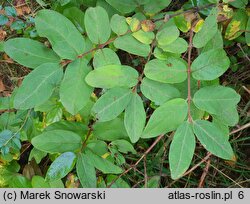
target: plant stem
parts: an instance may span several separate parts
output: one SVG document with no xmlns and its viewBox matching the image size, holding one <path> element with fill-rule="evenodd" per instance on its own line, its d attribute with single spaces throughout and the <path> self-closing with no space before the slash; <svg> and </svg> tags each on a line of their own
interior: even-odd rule
<svg viewBox="0 0 250 204">
<path fill-rule="evenodd" d="M 193 36 L 193 30 L 191 26 L 190 33 L 189 41 L 188 54 L 188 68 L 187 72 L 188 86 L 188 99 L 187 97 L 188 105 L 188 120 L 191 124 L 192 121 L 191 110 L 191 102 L 192 98 L 191 93 L 191 60 L 192 50 L 193 44 L 192 46 Z"/>
</svg>

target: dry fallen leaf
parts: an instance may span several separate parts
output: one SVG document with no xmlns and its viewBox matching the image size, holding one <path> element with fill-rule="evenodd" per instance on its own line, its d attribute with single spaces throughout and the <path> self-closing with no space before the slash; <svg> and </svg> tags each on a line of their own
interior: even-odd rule
<svg viewBox="0 0 250 204">
<path fill-rule="evenodd" d="M 22 6 L 18 6 L 16 7 L 17 15 L 19 16 L 23 16 L 31 13 L 31 11 L 30 7 L 26 6 L 28 5 L 24 5 Z"/>
<path fill-rule="evenodd" d="M 1 29 L 0 30 L 0 41 L 4 41 L 7 35 L 6 31 L 5 31 Z"/>
</svg>

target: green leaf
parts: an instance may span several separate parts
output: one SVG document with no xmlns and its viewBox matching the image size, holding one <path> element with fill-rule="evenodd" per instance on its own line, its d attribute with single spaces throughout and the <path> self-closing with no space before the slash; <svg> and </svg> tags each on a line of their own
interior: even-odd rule
<svg viewBox="0 0 250 204">
<path fill-rule="evenodd" d="M 178 53 L 179 54 L 183 53 L 187 50 L 188 46 L 188 43 L 182 38 L 177 38 L 175 41 L 170 44 L 166 45 L 159 45 L 160 48 L 166 52 L 174 53 Z"/>
<path fill-rule="evenodd" d="M 182 15 L 178 15 L 174 17 L 174 21 L 176 25 L 178 28 L 179 29 L 183 32 L 185 33 L 188 32 L 189 28 L 190 30 L 191 24 L 186 20 L 188 19 L 186 19 L 184 14 L 180 14 Z"/>
<path fill-rule="evenodd" d="M 217 8 L 214 8 L 211 12 L 209 16 L 206 18 L 204 23 L 200 31 L 197 33 L 196 34 L 193 39 L 193 43 L 194 47 L 198 48 L 202 48 L 203 47 L 214 37 L 217 32 L 218 28 L 217 21 Z"/>
<path fill-rule="evenodd" d="M 127 25 L 126 18 L 123 16 L 121 16 L 117 14 L 116 14 L 114 15 L 113 15 L 111 19 L 110 24 L 112 31 L 118 35 L 122 35 L 126 33 L 127 32 L 129 28 L 128 27 L 128 23 Z"/>
<path fill-rule="evenodd" d="M 168 26 L 157 33 L 156 38 L 159 45 L 167 45 L 172 43 L 177 40 L 178 36 L 179 38 L 180 33 L 178 29 L 175 24 L 170 24 L 172 25 Z"/>
<path fill-rule="evenodd" d="M 19 174 L 16 174 L 15 176 L 14 174 L 9 182 L 9 186 L 7 187 L 14 188 L 31 188 L 32 186 L 31 187 L 31 182 L 25 177 Z"/>
<path fill-rule="evenodd" d="M 206 52 L 210 50 L 221 49 L 223 49 L 223 38 L 221 33 L 222 32 L 218 30 L 217 32 L 211 40 L 206 44 L 202 50 L 202 53 Z"/>
<path fill-rule="evenodd" d="M 202 88 L 198 91 L 195 94 L 193 100 L 194 104 L 200 109 L 208 112 L 212 114 L 221 115 L 222 112 L 225 108 L 230 107 L 235 107 L 236 105 L 240 100 L 240 95 L 236 93 L 237 92 L 233 89 L 227 87 L 219 86 L 209 86 Z"/>
<path fill-rule="evenodd" d="M 28 26 L 25 24 L 26 23 L 21 20 L 17 20 L 11 24 L 10 28 L 13 30 L 20 30 L 25 28 Z"/>
<path fill-rule="evenodd" d="M 138 73 L 136 70 L 129 66 L 121 65 L 107 65 L 105 66 L 99 67 L 99 68 L 90 72 L 85 79 L 88 84 L 93 87 L 104 88 L 109 89 L 107 88 L 120 87 L 131 87 L 136 85 L 137 83 L 138 77 Z"/>
<path fill-rule="evenodd" d="M 50 131 L 44 132 L 41 134 L 33 138 L 31 142 L 33 146 L 39 150 L 50 153 L 61 153 L 69 151 L 74 151 L 80 148 L 81 146 L 81 137 L 75 133 L 70 131 L 60 130 L 52 130 Z"/>
<path fill-rule="evenodd" d="M 179 83 L 185 81 L 187 77 L 187 71 L 186 64 L 183 60 L 175 58 L 170 58 L 166 60 L 165 61 L 156 59 L 154 59 L 148 62 L 145 66 L 144 72 L 145 72 L 146 77 L 152 80 L 159 81 L 157 82 L 169 83 L 173 84 L 174 83 Z"/>
<path fill-rule="evenodd" d="M 51 63 L 45 63 L 47 64 L 43 64 L 38 67 L 28 75 L 25 78 L 22 83 L 21 87 L 18 89 L 14 99 L 14 107 L 17 109 L 29 109 L 42 104 L 49 99 L 53 92 L 55 88 L 59 83 L 60 82 L 63 75 L 63 71 L 59 64 Z"/>
<path fill-rule="evenodd" d="M 136 152 L 132 144 L 125 140 L 116 140 L 111 143 L 114 147 L 115 145 L 119 151 L 123 153 L 128 154 L 128 152 L 130 152 L 134 154 L 136 153 Z"/>
<path fill-rule="evenodd" d="M 144 44 L 148 44 L 148 45 L 152 43 L 155 37 L 154 33 L 152 32 L 146 32 L 142 30 L 138 30 L 140 31 L 137 31 L 133 33 L 132 32 L 133 37 L 137 39 L 139 41 Z"/>
<path fill-rule="evenodd" d="M 194 132 L 197 137 L 201 143 L 208 151 L 217 156 L 224 159 L 229 160 L 235 160 L 235 156 L 231 146 L 229 142 L 228 141 L 228 137 L 225 136 L 223 132 L 217 126 L 210 122 L 203 120 L 195 120 L 193 126 Z"/>
<path fill-rule="evenodd" d="M 82 153 L 78 155 L 76 167 L 77 175 L 83 188 L 96 188 L 97 184 L 96 178 L 96 174 L 95 169 L 87 155 L 83 153 Z"/>
<path fill-rule="evenodd" d="M 88 148 L 90 149 L 96 154 L 100 156 L 102 156 L 108 152 L 108 147 L 106 142 L 99 140 L 91 140 L 93 141 L 89 141 L 87 145 Z"/>
<path fill-rule="evenodd" d="M 67 17 L 67 18 L 71 20 L 71 21 L 81 33 L 84 33 L 85 32 L 84 15 L 84 14 L 79 8 L 75 7 L 70 7 L 72 8 L 68 8 L 63 11 L 63 15 Z"/>
<path fill-rule="evenodd" d="M 118 0 L 120 1 L 114 0 L 106 0 L 106 2 L 107 2 L 113 7 L 120 12 L 125 14 L 134 11 L 134 10 L 137 6 L 136 2 L 133 0 Z"/>
<path fill-rule="evenodd" d="M 93 134 L 99 139 L 108 141 L 112 141 L 120 139 L 128 139 L 128 137 L 124 124 L 123 119 L 119 118 L 115 118 L 114 120 L 106 122 L 98 122 L 94 124 L 93 129 Z"/>
<path fill-rule="evenodd" d="M 249 2 L 247 1 L 249 0 L 236 0 L 232 1 L 229 1 L 229 4 L 237 8 L 245 8 Z"/>
<path fill-rule="evenodd" d="M 98 6 L 94 8 L 91 7 L 86 10 L 85 15 L 85 19 L 84 19 L 86 31 L 89 38 L 93 43 L 98 44 L 102 44 L 106 42 L 109 38 L 110 37 L 111 31 L 108 14 L 104 8 Z"/>
<path fill-rule="evenodd" d="M 35 175 L 35 176 L 32 177 L 32 182 L 31 180 L 32 188 L 64 188 L 64 186 L 61 180 L 49 181 L 51 182 L 45 181 L 45 179 L 43 177 Z"/>
<path fill-rule="evenodd" d="M 72 152 L 66 152 L 57 157 L 56 159 L 50 166 L 46 174 L 46 180 L 49 181 L 54 181 L 60 179 L 64 177 L 74 168 L 76 161 L 76 155 Z"/>
<path fill-rule="evenodd" d="M 149 14 L 153 14 L 157 13 L 162 10 L 166 8 L 171 2 L 171 0 L 155 0 L 153 1 L 149 1 L 146 5 L 145 3 L 144 10 L 145 12 Z"/>
<path fill-rule="evenodd" d="M 75 133 L 81 136 L 85 135 L 87 133 L 88 129 L 87 125 L 84 124 L 80 122 L 72 121 L 65 121 L 61 120 L 61 121 L 53 123 L 47 127 L 46 128 L 44 131 L 45 131 L 60 130 L 70 131 Z"/>
<path fill-rule="evenodd" d="M 88 85 L 85 81 L 85 78 L 90 71 L 91 69 L 87 64 L 88 62 L 84 59 L 79 59 L 69 64 L 65 72 L 64 78 L 61 84 L 60 89 L 60 98 L 63 105 L 66 109 L 69 112 L 74 115 L 78 113 L 87 103 L 89 100 L 90 96 L 93 91 L 93 88 Z"/>
<path fill-rule="evenodd" d="M 16 38 L 8 40 L 4 44 L 4 50 L 7 54 L 7 55 L 20 64 L 24 66 L 26 66 L 30 68 L 35 68 L 45 63 L 53 62 L 55 63 L 59 63 L 60 59 L 52 50 L 48 48 L 43 44 L 37 41 L 26 38 Z"/>
<path fill-rule="evenodd" d="M 107 175 L 106 182 L 107 180 L 107 186 L 112 185 L 111 186 L 110 188 L 130 188 L 129 184 L 122 179 L 115 175 Z M 111 184 L 115 179 L 115 182 L 111 185 Z"/>
<path fill-rule="evenodd" d="M 100 97 L 95 104 L 92 109 L 92 111 L 94 115 L 98 120 L 98 121 L 103 122 L 112 120 L 118 116 L 126 108 L 129 103 L 131 99 L 132 93 L 130 89 L 122 88 L 114 88 L 109 90 L 106 93 Z"/>
<path fill-rule="evenodd" d="M 235 126 L 239 121 L 239 115 L 236 107 L 232 107 L 228 106 L 230 107 L 225 107 L 221 110 L 220 114 L 216 115 L 212 115 L 214 119 L 215 118 L 219 120 L 226 125 L 231 126 Z"/>
<path fill-rule="evenodd" d="M 137 142 L 141 136 L 146 122 L 146 114 L 144 108 L 143 102 L 139 95 L 137 93 L 133 93 L 132 97 L 128 105 L 125 110 L 124 122 L 126 130 L 131 141 L 133 143 Z"/>
<path fill-rule="evenodd" d="M 169 161 L 171 174 L 171 178 L 173 179 L 177 179 L 183 175 L 185 171 L 189 168 L 194 153 L 195 147 L 196 141 L 195 143 L 195 138 L 192 127 L 189 122 L 186 121 L 181 125 L 178 127 L 174 135 L 172 142 L 170 146 L 169 155 Z"/>
<path fill-rule="evenodd" d="M 121 65 L 121 63 L 118 56 L 117 55 L 114 51 L 108 48 L 104 48 L 97 51 L 94 56 L 93 63 L 94 68 L 96 69 L 103 66 L 112 65 Z"/>
<path fill-rule="evenodd" d="M 197 80 L 213 80 L 219 77 L 224 73 L 225 73 L 228 68 L 230 65 L 230 61 L 226 53 L 223 49 L 217 49 L 215 50 L 211 50 L 201 54 L 194 60 L 191 67 L 193 79 L 194 78 Z"/>
<path fill-rule="evenodd" d="M 28 160 L 30 161 L 34 158 L 37 164 L 39 164 L 43 158 L 47 155 L 47 153 L 39 150 L 35 148 L 33 148 L 30 153 L 29 155 L 29 159 Z"/>
<path fill-rule="evenodd" d="M 247 45 L 250 46 L 250 32 L 245 32 L 245 36 Z M 246 30 L 249 31 L 250 29 L 250 16 L 248 19 L 247 27 L 246 25 Z"/>
<path fill-rule="evenodd" d="M 151 177 L 148 181 L 147 186 L 147 188 L 159 188 L 159 186 L 161 178 L 160 176 L 155 176 Z"/>
<path fill-rule="evenodd" d="M 145 77 L 142 82 L 141 85 L 141 90 L 144 96 L 154 102 L 158 105 L 160 105 L 165 102 L 173 98 L 181 97 L 180 96 L 180 92 L 175 87 L 171 85 L 158 82 L 151 80 Z"/>
<path fill-rule="evenodd" d="M 33 188 L 50 188 L 50 186 L 48 182 L 46 182 L 44 178 L 40 176 L 35 175 L 35 176 L 32 177 L 32 179 L 31 183 Z"/>
<path fill-rule="evenodd" d="M 114 42 L 114 46 L 118 49 L 120 49 L 132 54 L 144 57 L 148 56 L 150 52 L 150 45 L 147 45 L 140 42 L 134 38 L 131 34 L 128 34 L 121 37 L 118 37 Z"/>
<path fill-rule="evenodd" d="M 64 16 L 57 12 L 52 10 L 40 10 L 37 14 L 35 21 L 37 31 L 40 36 L 48 38 L 48 39 L 52 45 L 53 50 L 62 58 L 67 59 L 74 60 L 78 55 L 83 53 L 85 48 L 85 41 L 83 37 L 71 21 Z"/>
<path fill-rule="evenodd" d="M 144 130 L 142 138 L 151 138 L 177 129 L 178 127 L 186 118 L 188 110 L 187 103 L 184 99 L 178 98 L 177 99 L 173 99 L 165 103 L 155 110 L 151 116 Z"/>
<path fill-rule="evenodd" d="M 9 153 L 11 149 L 14 150 L 19 150 L 21 149 L 20 134 L 18 133 L 14 133 L 9 130 L 2 130 L 4 131 L 0 132 L 0 149 L 2 154 L 5 155 Z"/>
<path fill-rule="evenodd" d="M 14 7 L 10 6 L 6 6 L 4 9 L 7 16 L 9 16 L 16 17 L 17 15 L 16 9 Z"/>
<path fill-rule="evenodd" d="M 0 26 L 2 26 L 8 23 L 9 20 L 7 16 L 0 14 Z"/>
<path fill-rule="evenodd" d="M 114 164 L 108 160 L 103 158 L 102 157 L 97 155 L 90 150 L 91 149 L 86 149 L 85 151 L 86 155 L 89 159 L 89 160 L 92 164 L 96 168 L 101 171 L 105 174 L 117 174 L 122 173 L 122 169 Z"/>
</svg>

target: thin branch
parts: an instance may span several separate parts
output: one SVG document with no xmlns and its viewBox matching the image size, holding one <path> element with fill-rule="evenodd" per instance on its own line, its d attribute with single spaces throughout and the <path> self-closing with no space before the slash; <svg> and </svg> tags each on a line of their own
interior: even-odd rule
<svg viewBox="0 0 250 204">
<path fill-rule="evenodd" d="M 107 188 L 109 188 L 120 178 L 125 175 L 140 163 L 144 158 L 154 147 L 164 136 L 164 134 L 163 134 L 159 136 L 158 137 L 154 142 L 146 151 L 140 158 L 141 159 L 138 159 L 136 163 L 122 173 L 107 186 Z"/>
<path fill-rule="evenodd" d="M 243 130 L 249 128 L 250 126 L 250 122 L 244 125 L 239 128 L 232 131 L 231 131 L 229 135 L 231 135 Z"/>
<path fill-rule="evenodd" d="M 193 30 L 191 26 L 189 41 L 188 54 L 188 66 L 187 73 L 188 77 L 187 75 L 188 81 L 187 79 L 188 83 L 188 99 L 187 97 L 188 105 L 188 119 L 190 123 L 192 122 L 191 109 L 191 99 L 192 101 L 191 94 L 191 59 L 193 44 L 192 46 L 193 36 Z"/>
<path fill-rule="evenodd" d="M 145 182 L 144 185 L 146 189 L 148 185 L 148 178 L 147 173 L 147 169 L 146 156 L 144 158 L 144 180 Z"/>
<path fill-rule="evenodd" d="M 198 187 L 201 188 L 203 188 L 204 187 L 205 179 L 208 173 L 209 168 L 211 163 L 211 159 L 209 157 L 208 160 L 207 160 L 205 168 L 203 170 L 202 176 L 201 176 Z M 209 153 L 208 151 L 207 156 Z"/>
</svg>

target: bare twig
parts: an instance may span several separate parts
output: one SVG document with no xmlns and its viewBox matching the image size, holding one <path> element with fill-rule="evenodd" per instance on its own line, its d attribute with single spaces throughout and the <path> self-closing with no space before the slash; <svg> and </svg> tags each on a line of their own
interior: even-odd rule
<svg viewBox="0 0 250 204">
<path fill-rule="evenodd" d="M 211 160 L 209 157 L 208 160 L 207 160 L 205 168 L 203 170 L 202 177 L 201 175 L 200 181 L 198 186 L 199 188 L 203 188 L 204 186 L 206 176 L 207 176 L 211 161 Z M 208 151 L 207 156 L 209 153 Z"/>
<path fill-rule="evenodd" d="M 246 124 L 237 129 L 234 130 L 230 132 L 230 135 L 234 134 L 245 129 L 249 128 L 250 126 L 250 122 Z"/>
<path fill-rule="evenodd" d="M 144 180 L 145 182 L 144 183 L 146 189 L 148 185 L 148 178 L 147 173 L 147 169 L 146 156 L 144 158 Z"/>
</svg>

